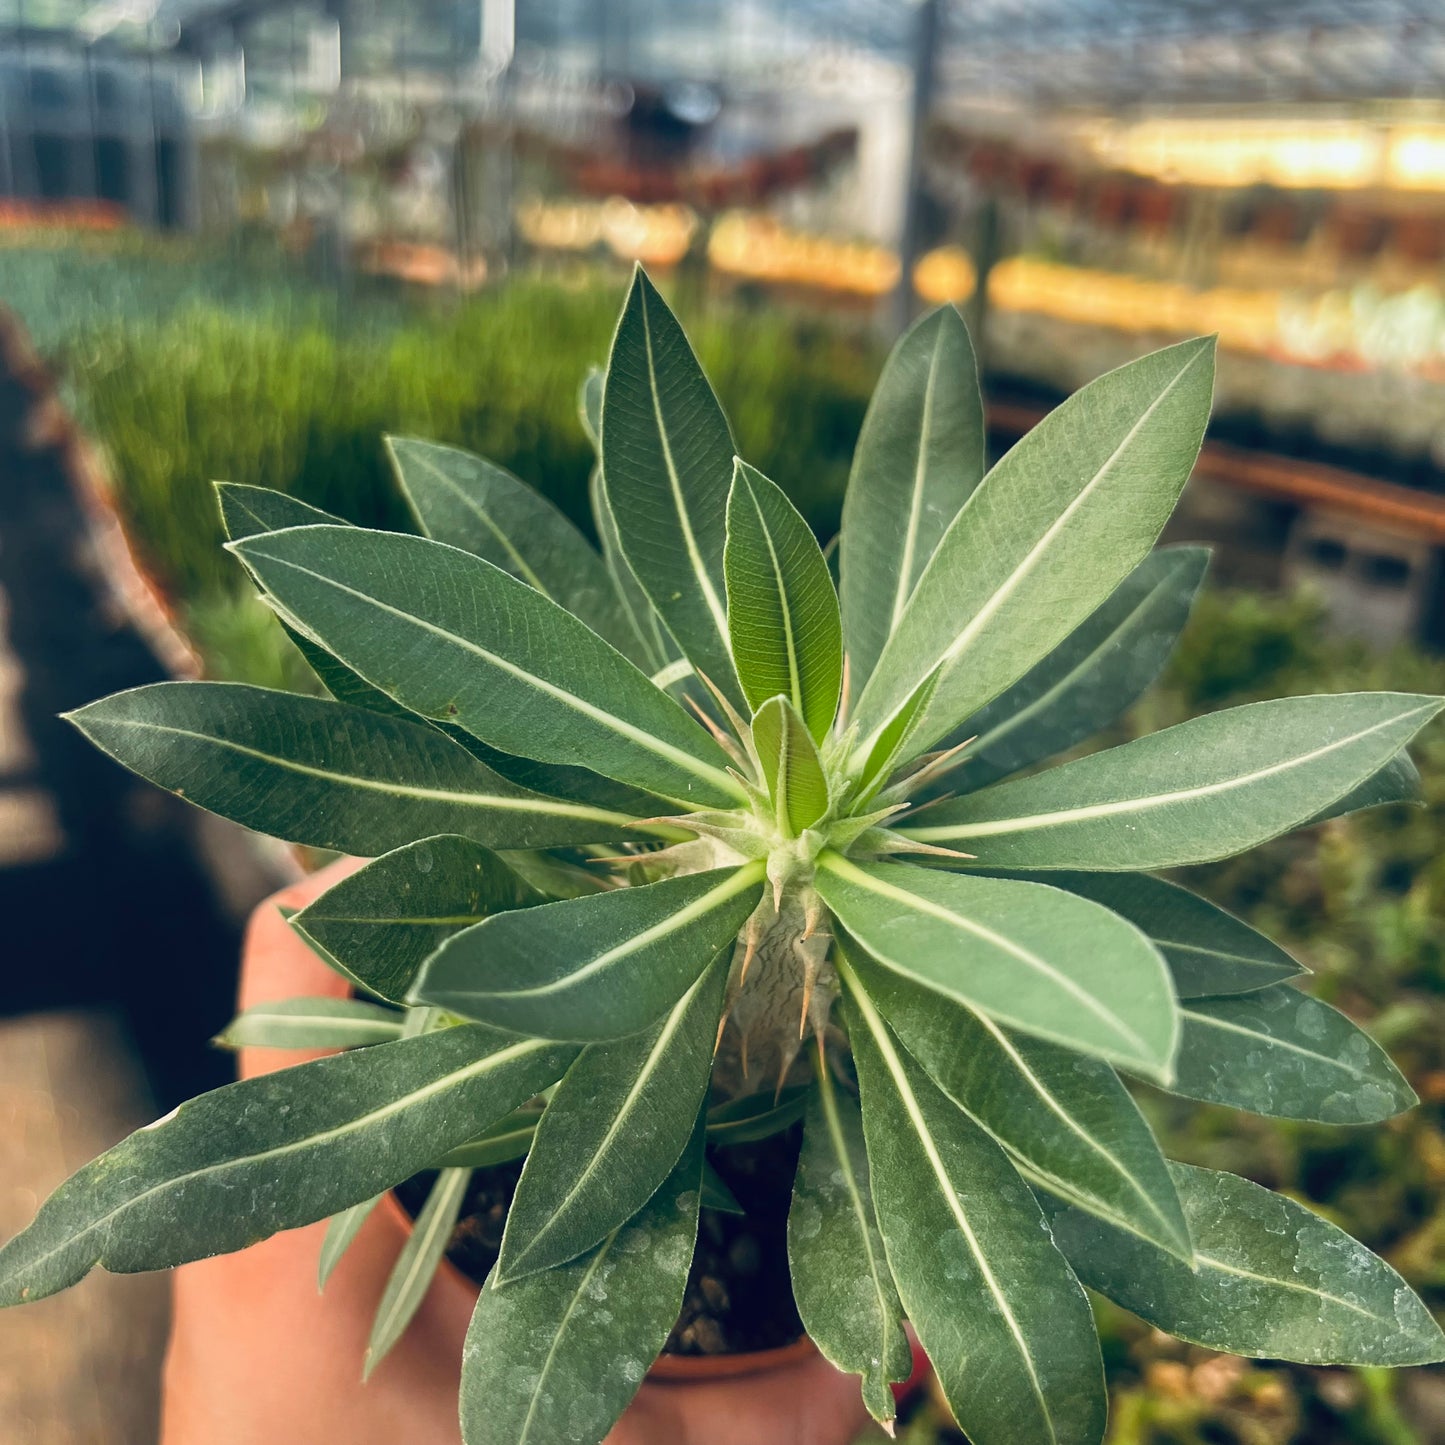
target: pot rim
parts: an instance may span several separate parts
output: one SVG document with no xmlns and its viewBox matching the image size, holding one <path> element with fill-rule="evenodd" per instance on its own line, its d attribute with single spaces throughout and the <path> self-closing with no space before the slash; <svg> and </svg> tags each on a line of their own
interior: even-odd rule
<svg viewBox="0 0 1445 1445">
<path fill-rule="evenodd" d="M 679 1384 L 695 1381 L 727 1379 L 769 1373 L 801 1363 L 817 1353 L 817 1345 L 805 1334 L 788 1344 L 767 1350 L 714 1355 L 661 1354 L 648 1370 L 646 1380 L 663 1384 Z M 453 1292 L 463 1292 L 474 1302 L 481 1287 L 447 1255 L 443 1254 L 435 1276 L 445 1281 L 445 1288 Z M 393 1189 L 388 1189 L 382 1199 L 382 1208 L 403 1235 L 410 1236 L 415 1222 Z"/>
</svg>

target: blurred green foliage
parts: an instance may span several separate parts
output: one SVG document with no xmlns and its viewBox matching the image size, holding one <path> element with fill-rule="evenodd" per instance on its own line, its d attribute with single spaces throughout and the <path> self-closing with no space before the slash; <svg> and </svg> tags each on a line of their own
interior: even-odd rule
<svg viewBox="0 0 1445 1445">
<path fill-rule="evenodd" d="M 406 525 L 382 461 L 381 434 L 408 431 L 477 449 L 541 487 L 583 525 L 590 454 L 575 414 L 576 389 L 587 362 L 604 360 L 622 283 L 615 275 L 572 284 L 522 280 L 472 300 L 432 298 L 421 308 L 385 291 L 346 296 L 276 271 L 267 257 L 215 257 L 186 244 L 123 239 L 56 248 L 0 247 L 0 296 L 25 317 L 113 468 L 122 513 L 146 563 L 175 596 L 212 675 L 305 688 L 308 674 L 263 605 L 241 592 L 239 571 L 220 550 L 212 477 L 279 487 L 360 523 Z M 1422 1096 L 1422 1107 L 1385 1125 L 1353 1130 L 1270 1121 L 1140 1090 L 1172 1156 L 1238 1172 L 1310 1202 L 1390 1259 L 1438 1311 L 1445 1303 L 1445 730 L 1437 724 L 1416 745 L 1427 804 L 1375 810 L 1280 840 L 1243 857 L 1180 876 L 1282 942 L 1314 973 L 1305 986 L 1362 1021 L 1394 1054 Z M 1100 1313 L 1113 1401 L 1113 1445 L 1408 1445 L 1445 1440 L 1445 1373 L 1309 1369 L 1241 1361 L 1170 1342 L 1107 1304 Z M 785 486 L 824 536 L 835 527 L 851 449 L 882 352 L 859 331 L 760 310 L 708 310 L 686 294 L 677 298 L 747 456 Z M 1445 660 L 1407 647 L 1380 654 L 1330 636 L 1311 601 L 1207 591 L 1164 680 L 1115 730 L 1114 742 L 1205 711 L 1265 697 L 1369 689 L 1445 692 Z M 899 1432 L 910 1445 L 958 1441 L 941 1408 L 926 1398 Z"/>
</svg>

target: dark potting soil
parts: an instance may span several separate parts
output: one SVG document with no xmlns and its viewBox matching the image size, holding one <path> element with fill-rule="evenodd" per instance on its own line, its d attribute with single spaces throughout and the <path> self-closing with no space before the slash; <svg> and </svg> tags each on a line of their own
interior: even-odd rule
<svg viewBox="0 0 1445 1445">
<path fill-rule="evenodd" d="M 737 1215 L 704 1208 L 700 1212 L 699 1235 L 679 1320 L 665 1346 L 665 1353 L 694 1356 L 754 1352 L 788 1345 L 804 1333 L 791 1292 L 786 1245 L 787 1216 L 801 1135 L 799 1124 L 756 1143 L 708 1151 L 710 1160 L 747 1213 Z M 498 1257 L 506 1216 L 523 1165 L 521 1160 L 474 1173 L 447 1253 L 452 1262 L 480 1286 Z M 405 1182 L 395 1192 L 413 1218 L 420 1211 L 435 1174 L 423 1174 Z"/>
</svg>

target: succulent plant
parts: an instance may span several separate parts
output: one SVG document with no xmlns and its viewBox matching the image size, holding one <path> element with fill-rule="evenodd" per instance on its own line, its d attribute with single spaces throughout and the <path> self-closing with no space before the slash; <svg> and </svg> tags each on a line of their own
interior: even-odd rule
<svg viewBox="0 0 1445 1445">
<path fill-rule="evenodd" d="M 601 1441 L 666 1341 L 684 1294 L 701 1208 L 735 1208 L 709 1159 L 726 1140 L 802 1126 L 788 1237 L 793 1293 L 806 1329 L 884 1423 L 910 1364 L 910 1321 L 964 1430 L 978 1445 L 1098 1442 L 1107 1402 L 1086 1285 L 1180 1338 L 1245 1355 L 1400 1366 L 1441 1359 L 1442 1331 L 1395 1271 L 1320 1216 L 1245 1179 L 1166 1161 L 1121 1076 L 1262 1114 L 1354 1124 L 1384 1119 L 1415 1101 L 1386 1054 L 1343 1016 L 1295 986 L 1296 961 L 1242 922 L 1155 873 L 1224 856 L 1349 809 L 1411 798 L 1416 779 L 1403 749 L 1443 701 L 1401 693 L 1298 697 L 1235 708 L 1040 770 L 1117 716 L 1155 677 L 1185 621 L 1207 557 L 1192 546 L 1152 550 L 1193 466 L 1211 405 L 1213 345 L 1191 340 L 1140 359 L 1085 386 L 988 470 L 973 348 L 955 310 L 934 311 L 903 336 L 886 365 L 857 446 L 833 577 L 829 559 L 780 487 L 737 458 L 727 422 L 673 314 L 640 272 L 624 304 L 606 372 L 587 378 L 580 408 L 600 454 L 591 489 L 600 553 L 535 491 L 481 458 L 411 439 L 389 447 L 422 536 L 359 530 L 276 492 L 221 487 L 230 544 L 333 696 L 323 699 L 206 682 L 149 686 L 81 708 L 73 722 L 136 772 L 212 811 L 292 842 L 374 858 L 289 921 L 355 988 L 351 1001 L 294 1000 L 241 1015 L 229 1042 L 336 1045 L 342 1053 L 205 1094 L 77 1172 L 0 1255 L 0 1303 L 48 1296 L 92 1269 L 160 1269 L 328 1217 L 323 1278 L 380 1196 L 421 1171 L 439 1171 L 379 1312 L 369 1364 L 401 1333 L 445 1247 L 473 1170 L 525 1156 L 497 1262 L 481 1291 L 463 1362 L 461 1416 L 467 1442 Z"/>
</svg>

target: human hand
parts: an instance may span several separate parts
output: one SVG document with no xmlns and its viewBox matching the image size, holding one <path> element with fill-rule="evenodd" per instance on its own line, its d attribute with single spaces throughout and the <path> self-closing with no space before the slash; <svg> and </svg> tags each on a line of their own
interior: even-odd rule
<svg viewBox="0 0 1445 1445">
<path fill-rule="evenodd" d="M 161 1445 L 400 1445 L 459 1445 L 456 1403 L 462 1345 L 475 1297 L 447 1272 L 439 1273 L 407 1331 L 364 1385 L 360 1375 L 372 1316 L 402 1241 L 398 1225 L 384 1210 L 374 1211 L 321 1292 L 315 1274 L 326 1222 L 279 1234 L 240 1253 L 187 1264 L 174 1272 L 172 1333 L 165 1368 Z M 647 1381 L 608 1439 L 611 1445 L 849 1445 L 866 1421 L 856 1381 L 816 1356 L 770 1374 L 700 1384 Z M 300 908 L 358 866 L 346 859 L 274 896 L 255 911 L 244 942 L 240 1007 L 301 995 L 345 997 L 349 986 L 310 952 L 282 918 L 278 907 Z M 317 1057 L 315 1053 L 243 1048 L 239 1073 L 250 1077 Z"/>
</svg>

